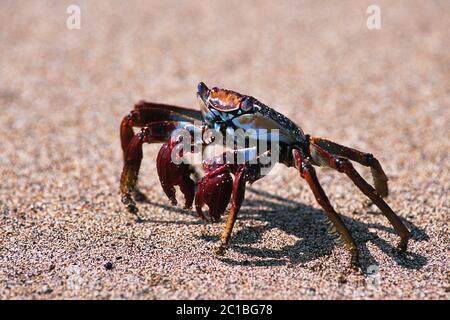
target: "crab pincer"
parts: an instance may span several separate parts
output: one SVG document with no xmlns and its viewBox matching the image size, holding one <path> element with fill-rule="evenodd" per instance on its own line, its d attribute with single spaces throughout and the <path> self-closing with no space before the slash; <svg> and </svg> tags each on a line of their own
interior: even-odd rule
<svg viewBox="0 0 450 320">
<path fill-rule="evenodd" d="M 230 200 L 233 186 L 233 180 L 227 167 L 221 167 L 212 171 L 208 171 L 205 167 L 206 175 L 198 182 L 198 190 L 195 197 L 195 204 L 198 215 L 201 219 L 206 219 L 202 209 L 205 204 L 209 207 L 208 216 L 213 221 L 218 221 L 223 213 L 224 213 Z"/>
<path fill-rule="evenodd" d="M 175 186 L 178 186 L 185 197 L 185 208 L 188 209 L 192 207 L 195 191 L 195 183 L 191 178 L 191 174 L 195 173 L 194 168 L 189 164 L 179 161 L 175 161 L 176 163 L 172 160 L 178 160 L 183 156 L 182 151 L 178 151 L 175 149 L 178 142 L 171 140 L 162 146 L 157 157 L 157 170 L 160 182 L 163 190 L 173 205 L 177 205 Z"/>
</svg>

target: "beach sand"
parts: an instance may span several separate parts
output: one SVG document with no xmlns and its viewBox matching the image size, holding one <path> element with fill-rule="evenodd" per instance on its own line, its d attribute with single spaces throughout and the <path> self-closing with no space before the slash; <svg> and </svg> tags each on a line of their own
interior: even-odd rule
<svg viewBox="0 0 450 320">
<path fill-rule="evenodd" d="M 449 299 L 449 239 L 450 7 L 449 1 L 376 1 L 381 10 L 381 30 L 369 30 L 366 25 L 368 1 L 281 1 L 160 1 L 0 1 L 0 277 L 0 299 L 131 299 Z M 348 271 L 348 253 L 328 235 L 321 210 L 306 183 L 293 168 L 277 167 L 273 173 L 250 187 L 234 230 L 231 247 L 223 258 L 212 254 L 224 227 L 225 217 L 218 224 L 199 221 L 194 212 L 170 206 L 159 184 L 155 164 L 158 145 L 145 145 L 139 185 L 149 199 L 139 205 L 142 224 L 124 210 L 118 190 L 122 161 L 118 124 L 140 99 L 196 108 L 196 86 L 199 81 L 249 94 L 293 119 L 308 134 L 327 138 L 374 154 L 380 161 L 390 179 L 390 194 L 386 201 L 413 232 L 407 255 L 395 253 L 398 238 L 388 221 L 343 174 L 320 168 L 316 170 L 327 194 L 357 242 L 361 255 L 361 271 Z M 81 29 L 68 29 L 66 8 L 75 2 L 81 8 Z M 358 165 L 357 169 L 370 181 L 370 171 Z"/>
</svg>

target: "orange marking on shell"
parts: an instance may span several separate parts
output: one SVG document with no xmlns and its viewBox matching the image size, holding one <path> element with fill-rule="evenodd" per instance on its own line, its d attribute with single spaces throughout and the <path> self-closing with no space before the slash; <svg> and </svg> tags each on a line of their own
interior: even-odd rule
<svg viewBox="0 0 450 320">
<path fill-rule="evenodd" d="M 240 123 L 242 124 L 246 124 L 250 123 L 254 121 L 258 121 L 256 115 L 253 115 L 249 117 L 241 117 L 239 120 Z"/>
<path fill-rule="evenodd" d="M 210 92 L 209 99 L 213 103 L 217 110 L 222 111 L 232 111 L 238 109 L 242 100 L 243 96 L 233 91 L 224 89 L 213 88 Z"/>
</svg>

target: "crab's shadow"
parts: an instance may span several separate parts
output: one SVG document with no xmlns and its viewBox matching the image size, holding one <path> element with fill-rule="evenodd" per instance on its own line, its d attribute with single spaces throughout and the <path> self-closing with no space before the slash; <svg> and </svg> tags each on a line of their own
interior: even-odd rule
<svg viewBox="0 0 450 320">
<path fill-rule="evenodd" d="M 217 257 L 224 262 L 233 265 L 254 266 L 266 266 L 307 263 L 322 256 L 331 255 L 333 249 L 336 244 L 332 237 L 328 232 L 328 227 L 324 220 L 325 215 L 323 211 L 296 201 L 251 188 L 247 188 L 247 193 L 254 195 L 250 199 L 246 199 L 240 212 L 238 221 L 255 220 L 263 222 L 258 226 L 246 226 L 234 231 L 230 250 L 245 254 L 250 259 L 238 260 L 227 257 Z M 342 215 L 342 219 L 349 229 L 358 246 L 360 256 L 359 260 L 361 269 L 366 270 L 369 266 L 378 264 L 366 246 L 370 242 L 403 267 L 410 269 L 419 269 L 426 265 L 427 261 L 426 257 L 413 252 L 400 253 L 396 248 L 396 243 L 390 243 L 376 234 L 376 229 L 390 233 L 396 234 L 393 228 L 376 223 L 363 223 L 364 216 L 360 213 L 356 219 Z M 263 234 L 273 229 L 278 229 L 298 239 L 293 245 L 286 245 L 279 249 L 263 248 L 257 248 L 251 245 L 261 242 Z M 411 239 L 417 241 L 428 241 L 429 237 L 424 231 L 405 219 L 401 219 L 411 231 Z M 185 209 L 154 203 L 145 198 L 140 200 L 175 212 L 186 213 Z M 216 243 L 220 240 L 219 235 L 200 235 L 200 240 Z M 204 224 L 202 221 L 192 222 L 144 220 L 140 222 Z"/>
</svg>

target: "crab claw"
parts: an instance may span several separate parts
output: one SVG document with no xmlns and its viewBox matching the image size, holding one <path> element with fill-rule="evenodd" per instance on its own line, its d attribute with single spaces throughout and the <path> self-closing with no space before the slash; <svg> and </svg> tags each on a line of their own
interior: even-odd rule
<svg viewBox="0 0 450 320">
<path fill-rule="evenodd" d="M 193 167 L 185 163 L 176 164 L 172 162 L 171 156 L 174 145 L 170 142 L 162 146 L 157 157 L 157 171 L 161 185 L 165 193 L 173 205 L 177 205 L 177 201 L 175 195 L 175 190 L 174 186 L 179 186 L 181 191 L 185 197 L 185 208 L 188 209 L 192 207 L 195 191 L 195 182 L 189 177 L 194 171 Z"/>
<path fill-rule="evenodd" d="M 220 217 L 224 212 L 230 200 L 233 186 L 233 179 L 228 171 L 224 171 L 217 173 L 213 172 L 204 176 L 198 183 L 198 190 L 195 197 L 196 210 L 200 218 L 205 219 L 202 208 L 205 204 L 209 207 L 208 214 L 209 218 L 213 221 L 218 221 Z"/>
</svg>

